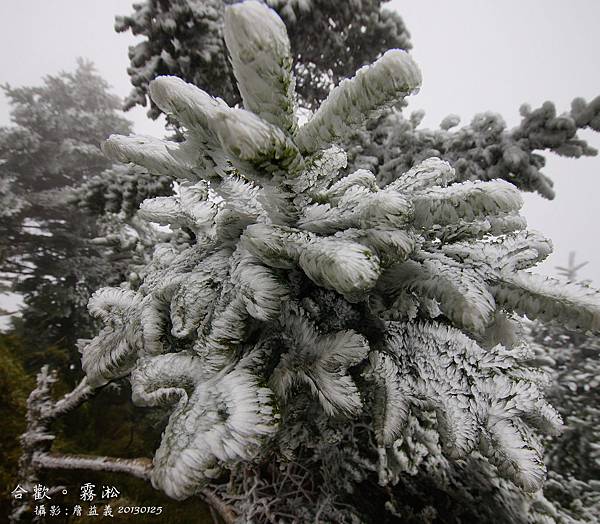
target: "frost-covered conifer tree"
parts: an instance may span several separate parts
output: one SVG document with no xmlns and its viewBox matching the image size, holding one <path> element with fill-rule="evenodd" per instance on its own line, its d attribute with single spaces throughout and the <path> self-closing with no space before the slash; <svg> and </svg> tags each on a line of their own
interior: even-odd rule
<svg viewBox="0 0 600 524">
<path fill-rule="evenodd" d="M 588 129 L 600 132 L 600 95 L 588 103 L 582 98 L 574 98 L 570 111 L 558 115 L 553 102 L 546 102 L 539 108 L 533 110 L 526 104 L 521 107 L 522 120 L 518 126 L 512 129 L 506 129 L 506 124 L 499 114 L 488 112 L 476 115 L 468 126 L 458 127 L 461 118 L 451 114 L 443 120 L 439 129 L 422 129 L 418 127 L 423 117 L 424 112 L 416 112 L 407 119 L 398 111 L 393 111 L 376 121 L 370 122 L 366 130 L 361 130 L 352 137 L 349 155 L 353 166 L 370 168 L 377 174 L 379 184 L 386 184 L 417 163 L 431 156 L 437 156 L 449 162 L 455 168 L 458 180 L 491 180 L 501 178 L 526 191 L 534 191 L 549 199 L 554 198 L 553 181 L 541 172 L 545 164 L 545 157 L 539 153 L 546 151 L 573 158 L 596 155 L 597 151 L 577 134 L 579 130 Z"/>
<path fill-rule="evenodd" d="M 551 252 L 551 243 L 540 234 L 525 229 L 519 190 L 505 180 L 458 181 L 455 168 L 433 156 L 380 186 L 374 174 L 362 168 L 346 174 L 347 157 L 340 145 L 363 124 L 417 91 L 422 80 L 419 68 L 404 50 L 392 50 L 338 85 L 304 125 L 297 123 L 291 46 L 282 20 L 261 2 L 247 1 L 226 8 L 224 35 L 244 109 L 235 107 L 176 77 L 159 77 L 148 88 L 155 105 L 182 124 L 186 140 L 181 143 L 136 136 L 112 136 L 103 147 L 110 158 L 177 179 L 178 194 L 144 200 L 138 215 L 173 229 L 172 240 L 156 245 L 150 262 L 119 287 L 99 289 L 89 303 L 90 313 L 105 325 L 97 337 L 81 344 L 85 382 L 60 406 L 63 413 L 112 380 L 128 376 L 135 405 L 170 408 L 171 414 L 152 462 L 63 456 L 30 446 L 27 464 L 32 475 L 40 468 L 89 468 L 128 472 L 150 480 L 153 486 L 178 501 L 200 493 L 230 522 L 350 522 L 435 521 L 446 516 L 432 504 L 407 501 L 430 480 L 433 488 L 459 506 L 485 491 L 501 515 L 519 514 L 512 502 L 542 522 L 559 522 L 560 515 L 540 492 L 546 475 L 539 433 L 556 434 L 562 421 L 543 396 L 544 377 L 522 335 L 518 316 L 546 320 L 559 317 L 571 328 L 600 330 L 600 294 L 588 287 L 537 276 L 530 270 Z M 43 374 L 30 406 L 34 412 L 37 397 L 46 402 L 48 376 Z M 30 424 L 30 443 L 47 425 Z"/>
<path fill-rule="evenodd" d="M 240 0 L 147 0 L 134 4 L 132 15 L 116 17 L 115 29 L 120 32 L 130 30 L 135 35 L 143 35 L 145 39 L 129 49 L 130 66 L 128 70 L 134 88 L 124 104 L 126 108 L 150 103 L 149 116 L 155 118 L 162 112 L 148 94 L 149 83 L 159 75 L 175 75 L 223 99 L 231 105 L 241 102 L 223 38 L 223 16 L 226 6 Z M 328 93 L 332 84 L 352 74 L 359 67 L 372 61 L 389 48 L 410 49 L 408 34 L 399 15 L 393 11 L 381 7 L 382 0 L 264 0 L 265 4 L 276 10 L 288 27 L 298 93 L 304 107 L 315 108 Z"/>
<path fill-rule="evenodd" d="M 15 324 L 14 331 L 19 332 L 28 347 L 24 360 L 29 372 L 36 370 L 44 362 L 61 366 L 63 372 L 79 361 L 75 344 L 76 338 L 95 329 L 87 314 L 86 305 L 92 292 L 114 274 L 116 278 L 111 283 L 118 284 L 120 267 L 114 263 L 109 267 L 102 263 L 101 254 L 88 240 L 98 234 L 96 221 L 66 204 L 65 193 L 72 187 L 83 183 L 108 168 L 111 164 L 98 146 L 113 132 L 129 133 L 132 125 L 118 113 L 120 99 L 111 93 L 105 80 L 98 75 L 91 63 L 79 59 L 76 70 L 46 77 L 39 86 L 19 87 L 2 86 L 11 107 L 11 125 L 0 127 L 0 284 L 6 283 L 8 289 L 22 295 L 24 304 L 20 312 L 22 319 Z"/>
<path fill-rule="evenodd" d="M 550 439 L 546 443 L 546 461 L 550 475 L 545 490 L 550 499 L 571 515 L 584 521 L 594 522 L 600 518 L 600 420 L 600 339 L 596 333 L 578 331 L 563 327 L 559 319 L 549 322 L 535 322 L 530 326 L 529 333 L 541 362 L 548 370 L 551 376 L 546 395 L 564 418 L 564 428 L 561 435 Z M 569 282 L 578 281 L 577 273 L 586 263 L 575 264 L 574 252 L 570 254 L 568 266 L 557 268 Z"/>
<path fill-rule="evenodd" d="M 571 515 L 585 522 L 595 522 L 600 518 L 600 339 L 597 334 L 579 332 L 563 327 L 558 319 L 552 322 L 534 324 L 531 329 L 534 344 L 539 345 L 538 354 L 543 357 L 551 377 L 547 390 L 547 396 L 565 420 L 562 435 L 549 439 L 546 443 L 549 478 L 545 491 L 550 499 Z"/>
<path fill-rule="evenodd" d="M 99 227 L 99 235 L 91 241 L 94 245 L 102 246 L 104 258 L 112 261 L 117 260 L 122 264 L 133 269 L 136 265 L 146 263 L 148 252 L 156 242 L 161 241 L 162 233 L 146 221 L 138 217 L 139 206 L 145 199 L 173 194 L 173 178 L 163 175 L 156 176 L 141 168 L 119 165 L 114 165 L 72 190 L 69 195 L 69 203 L 83 210 L 86 214 L 94 217 Z"/>
</svg>

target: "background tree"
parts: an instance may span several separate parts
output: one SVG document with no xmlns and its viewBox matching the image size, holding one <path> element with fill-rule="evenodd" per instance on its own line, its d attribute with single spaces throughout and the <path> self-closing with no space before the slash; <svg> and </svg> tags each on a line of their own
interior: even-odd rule
<svg viewBox="0 0 600 524">
<path fill-rule="evenodd" d="M 536 322 L 531 324 L 529 333 L 533 341 L 538 347 L 537 353 L 551 375 L 547 389 L 547 396 L 561 414 L 565 422 L 565 428 L 560 436 L 549 439 L 547 443 L 547 463 L 551 474 L 547 489 L 550 497 L 572 513 L 585 516 L 591 521 L 600 517 L 600 419 L 600 338 L 597 333 L 577 331 L 567 328 L 558 319 L 550 322 Z M 575 263 L 575 254 L 571 252 L 567 266 L 556 269 L 570 282 L 578 282 L 577 272 L 587 263 Z"/>
<path fill-rule="evenodd" d="M 128 70 L 134 89 L 125 102 L 125 108 L 150 104 L 148 115 L 155 119 L 161 112 L 148 95 L 149 82 L 160 75 L 174 75 L 210 91 L 231 105 L 238 104 L 241 100 L 227 56 L 222 32 L 224 8 L 237 0 L 149 0 L 134 4 L 134 13 L 128 16 L 118 16 L 115 25 L 117 32 L 131 30 L 134 35 L 145 36 L 144 40 L 129 50 L 131 64 Z M 351 76 L 359 67 L 371 62 L 387 50 L 393 48 L 410 49 L 409 36 L 400 16 L 393 11 L 382 8 L 382 0 L 357 0 L 350 2 L 343 0 L 267 0 L 266 4 L 275 9 L 285 22 L 290 36 L 299 101 L 303 107 L 315 108 L 341 79 Z"/>
<path fill-rule="evenodd" d="M 580 98 L 573 100 L 571 110 L 558 115 L 553 102 L 546 102 L 539 108 L 532 110 L 527 104 L 521 107 L 522 120 L 514 129 L 507 129 L 503 118 L 499 114 L 488 112 L 476 115 L 468 126 L 458 127 L 461 118 L 451 114 L 443 120 L 439 129 L 426 129 L 418 128 L 424 113 L 416 112 L 408 119 L 397 110 L 374 122 L 355 136 L 350 151 L 350 162 L 357 167 L 366 167 L 376 172 L 380 183 L 385 184 L 417 163 L 430 156 L 437 156 L 451 163 L 456 170 L 460 180 L 491 180 L 501 178 L 515 185 L 524 191 L 535 192 L 548 199 L 554 198 L 553 181 L 541 172 L 546 161 L 541 152 L 551 152 L 558 155 L 576 158 L 596 155 L 597 151 L 577 135 L 578 131 L 585 129 L 600 131 L 600 95 L 589 103 Z"/>
<path fill-rule="evenodd" d="M 18 466 L 19 436 L 25 428 L 25 400 L 40 366 L 49 366 L 58 373 L 45 374 L 57 395 L 71 389 L 81 376 L 80 357 L 76 341 L 93 333 L 97 326 L 86 310 L 91 292 L 106 282 L 118 283 L 127 276 L 130 264 L 136 260 L 137 233 L 130 200 L 135 201 L 135 210 L 144 198 L 172 191 L 171 177 L 150 177 L 143 171 L 114 165 L 100 150 L 100 144 L 114 131 L 130 133 L 131 124 L 119 114 L 120 102 L 89 62 L 79 61 L 75 72 L 46 77 L 41 87 L 4 88 L 12 107 L 12 125 L 0 129 L 0 175 L 3 203 L 1 271 L 7 288 L 22 294 L 25 303 L 9 334 L 0 336 L 0 382 L 3 420 L 7 420 L 0 451 L 2 488 L 11 486 L 23 470 L 23 462 Z M 155 413 L 150 416 L 131 407 L 128 383 L 114 383 L 100 398 L 92 399 L 79 410 L 58 422 L 55 447 L 64 451 L 78 450 L 96 454 L 141 455 L 153 449 L 160 434 L 160 423 L 165 414 Z M 189 513 L 203 515 L 197 503 L 181 508 L 172 507 L 164 500 L 173 522 L 190 520 Z M 148 488 L 127 480 L 121 487 L 145 502 L 152 495 Z M 68 474 L 59 480 L 66 485 L 75 486 L 91 479 Z M 2 515 L 8 514 L 9 494 L 3 492 L 0 501 Z M 105 241 L 116 232 L 124 244 Z M 152 227 L 138 232 L 143 236 L 152 235 Z M 116 484 L 122 482 L 105 476 L 103 482 Z M 124 227 L 130 227 L 128 234 L 121 234 Z"/>
<path fill-rule="evenodd" d="M 11 106 L 11 126 L 0 128 L 0 176 L 4 198 L 14 203 L 3 210 L 4 216 L 1 222 L 0 271 L 12 290 L 23 295 L 25 306 L 16 327 L 27 350 L 25 358 L 29 369 L 39 369 L 41 364 L 50 362 L 66 373 L 70 365 L 79 366 L 75 340 L 89 332 L 92 326 L 85 308 L 92 290 L 107 279 L 120 278 L 118 265 L 108 266 L 97 247 L 88 241 L 98 235 L 97 221 L 68 203 L 68 191 L 108 169 L 112 163 L 101 153 L 99 145 L 115 128 L 127 134 L 131 129 L 130 123 L 119 114 L 120 100 L 108 91 L 108 85 L 95 71 L 91 63 L 80 60 L 75 72 L 46 77 L 42 86 L 13 88 L 7 85 L 4 90 Z"/>
</svg>

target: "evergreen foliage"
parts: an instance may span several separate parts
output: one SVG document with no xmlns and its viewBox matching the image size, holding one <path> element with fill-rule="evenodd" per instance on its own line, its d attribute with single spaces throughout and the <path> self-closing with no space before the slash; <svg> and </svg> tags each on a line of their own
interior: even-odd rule
<svg viewBox="0 0 600 524">
<path fill-rule="evenodd" d="M 132 218 L 136 213 L 141 203 L 148 198 L 156 196 L 167 196 L 172 194 L 173 190 L 171 177 L 163 176 L 153 176 L 143 169 L 128 168 L 124 166 L 115 165 L 103 172 L 90 178 L 74 190 L 72 201 L 91 215 L 99 218 L 105 215 L 117 214 L 123 219 Z"/>
<path fill-rule="evenodd" d="M 554 198 L 553 181 L 541 172 L 545 164 L 545 157 L 540 152 L 550 152 L 563 156 L 576 158 L 596 155 L 597 151 L 577 134 L 579 130 L 589 129 L 600 132 L 600 95 L 588 103 L 581 98 L 574 99 L 570 111 L 558 115 L 553 102 L 546 102 L 540 107 L 533 110 L 526 104 L 521 107 L 522 120 L 517 127 L 508 130 L 502 117 L 496 113 L 488 112 L 476 115 L 468 126 L 458 127 L 460 120 L 456 115 L 450 115 L 443 120 L 439 129 L 426 129 L 418 128 L 424 113 L 417 112 L 407 120 L 397 110 L 370 124 L 369 129 L 356 134 L 350 153 L 350 161 L 357 167 L 365 167 L 376 171 L 379 184 L 385 184 L 416 164 L 431 156 L 437 156 L 449 162 L 455 169 L 459 180 L 491 180 L 501 178 L 515 185 L 524 191 L 534 191 L 549 199 Z"/>
<path fill-rule="evenodd" d="M 11 499 L 10 492 L 14 487 L 14 481 L 17 476 L 18 462 L 20 454 L 19 437 L 25 429 L 25 407 L 27 396 L 32 388 L 33 380 L 27 376 L 16 355 L 23 351 L 20 340 L 14 336 L 0 334 L 0 418 L 3 422 L 2 435 L 0 442 L 0 514 L 5 515 L 9 514 Z"/>
<path fill-rule="evenodd" d="M 367 168 L 375 174 L 380 185 L 387 184 L 428 157 L 438 157 L 447 161 L 455 168 L 458 180 L 491 180 L 502 178 L 525 191 L 534 191 L 546 198 L 554 198 L 553 182 L 542 172 L 545 162 L 544 151 L 575 158 L 596 155 L 597 151 L 576 133 L 583 129 L 600 130 L 600 96 L 589 102 L 576 97 L 569 111 L 559 114 L 551 101 L 534 110 L 525 103 L 521 108 L 522 122 L 513 129 L 508 129 L 501 116 L 492 112 L 477 114 L 469 125 L 458 127 L 461 118 L 452 114 L 445 118 L 438 129 L 418 128 L 424 113 L 416 112 L 408 119 L 392 109 L 376 120 L 367 121 L 345 144 L 351 169 Z M 231 66 L 228 61 L 223 37 L 222 20 L 224 8 L 236 0 L 213 0 L 206 2 L 191 0 L 148 0 L 135 5 L 135 12 L 129 16 L 117 17 L 116 29 L 147 37 L 129 50 L 131 64 L 128 70 L 134 88 L 126 103 L 126 108 L 150 103 L 149 116 L 155 118 L 162 112 L 149 95 L 148 88 L 151 81 L 162 74 L 177 76 L 223 99 L 230 105 L 240 103 Z M 300 106 L 315 110 L 325 98 L 331 87 L 363 65 L 371 62 L 390 48 L 411 49 L 408 34 L 399 15 L 381 7 L 382 2 L 371 0 L 340 1 L 302 0 L 265 0 L 284 20 L 289 34 Z M 169 121 L 175 124 L 172 115 L 168 116 Z"/>
<path fill-rule="evenodd" d="M 101 152 L 99 145 L 115 128 L 125 132 L 130 131 L 130 124 L 118 114 L 119 100 L 108 91 L 108 86 L 88 62 L 80 61 L 75 72 L 46 77 L 42 86 L 14 88 L 3 86 L 10 103 L 12 125 L 0 129 L 0 175 L 5 199 L 12 195 L 13 206 L 3 209 L 5 215 L 1 221 L 0 270 L 8 288 L 23 295 L 25 306 L 22 312 L 23 317 L 15 326 L 28 350 L 27 369 L 37 370 L 44 363 L 50 363 L 68 373 L 69 365 L 79 365 L 74 340 L 93 329 L 85 308 L 91 292 L 113 275 L 119 280 L 118 268 L 106 266 L 97 247 L 88 241 L 99 233 L 96 220 L 68 205 L 68 190 L 108 168 L 112 164 Z M 56 358 L 48 358 L 47 350 L 55 348 L 52 352 Z"/>
<path fill-rule="evenodd" d="M 515 500 L 521 505 L 521 517 L 559 523 L 564 515 L 540 494 L 545 474 L 539 431 L 553 434 L 561 427 L 560 415 L 543 398 L 545 379 L 520 331 L 518 315 L 545 320 L 560 315 L 568 325 L 584 330 L 600 328 L 600 295 L 586 286 L 560 283 L 531 274 L 529 270 L 550 253 L 550 242 L 525 228 L 518 189 L 504 180 L 462 181 L 453 167 L 436 157 L 428 158 L 380 186 L 374 174 L 362 168 L 346 174 L 347 157 L 341 146 L 368 119 L 375 119 L 418 89 L 422 78 L 417 65 L 404 51 L 392 50 L 335 88 L 307 123 L 299 127 L 294 109 L 291 45 L 283 22 L 261 2 L 249 1 L 225 9 L 225 39 L 245 109 L 235 108 L 176 77 L 160 77 L 150 84 L 149 93 L 156 105 L 183 125 L 183 142 L 113 135 L 103 147 L 108 156 L 178 180 L 178 194 L 144 200 L 139 217 L 172 227 L 173 238 L 156 246 L 150 262 L 119 287 L 99 289 L 89 303 L 90 313 L 105 325 L 101 333 L 82 347 L 87 384 L 94 389 L 120 377 L 130 377 L 133 402 L 146 406 L 170 406 L 171 414 L 149 473 L 153 486 L 180 500 L 210 487 L 234 507 L 240 521 L 317 520 L 340 522 L 385 521 L 408 510 L 426 522 L 445 517 L 438 510 L 406 501 L 407 484 L 418 490 L 422 480 L 446 494 L 455 508 L 458 498 L 475 500 L 469 478 L 474 475 L 509 522 Z M 389 513 L 381 518 L 347 497 L 365 482 Z"/>
<path fill-rule="evenodd" d="M 146 39 L 129 49 L 130 66 L 128 70 L 134 89 L 126 101 L 125 108 L 150 104 L 148 115 L 154 119 L 162 112 L 149 95 L 148 88 L 151 80 L 161 75 L 177 76 L 223 99 L 232 106 L 240 102 L 232 68 L 228 61 L 223 35 L 223 14 L 227 5 L 236 3 L 236 0 L 150 0 L 134 4 L 134 14 L 117 17 L 115 27 L 120 32 L 130 30 L 135 35 L 142 35 Z M 299 97 L 303 106 L 315 108 L 328 93 L 332 85 L 351 75 L 361 66 L 371 62 L 389 48 L 410 49 L 408 34 L 400 17 L 394 12 L 381 7 L 382 0 L 266 0 L 267 4 L 281 16 L 288 30 Z"/>
<path fill-rule="evenodd" d="M 576 518 L 586 522 L 593 522 L 600 517 L 600 422 L 600 339 L 597 334 L 570 329 L 557 320 L 544 323 L 534 322 L 529 329 L 532 341 L 537 347 L 537 356 L 551 374 L 551 380 L 547 389 L 547 396 L 558 409 L 566 424 L 561 435 L 546 442 L 546 461 L 551 475 L 546 489 L 550 498 Z M 577 271 L 587 263 L 575 264 L 573 252 L 566 268 L 558 268 L 569 281 L 577 281 Z"/>
</svg>

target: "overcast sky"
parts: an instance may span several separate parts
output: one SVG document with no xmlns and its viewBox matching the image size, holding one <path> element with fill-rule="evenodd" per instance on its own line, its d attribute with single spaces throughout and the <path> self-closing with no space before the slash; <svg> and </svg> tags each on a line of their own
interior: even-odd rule
<svg viewBox="0 0 600 524">
<path fill-rule="evenodd" d="M 409 109 L 425 109 L 424 126 L 436 126 L 449 112 L 460 115 L 463 123 L 468 123 L 475 113 L 491 110 L 500 113 L 511 127 L 519 121 L 518 107 L 525 102 L 536 107 L 547 99 L 556 102 L 559 111 L 567 110 L 573 97 L 582 96 L 588 100 L 600 94 L 600 0 L 505 0 L 501 2 L 476 0 L 394 0 L 388 5 L 401 13 L 412 36 L 413 55 L 423 70 L 423 89 L 411 101 Z M 113 29 L 114 15 L 130 13 L 132 1 L 123 0 L 0 0 L 0 83 L 9 82 L 12 86 L 40 84 L 43 75 L 74 69 L 77 55 L 91 59 L 119 96 L 124 97 L 129 91 L 127 47 L 137 40 L 129 34 L 116 34 Z M 536 195 L 525 195 L 525 215 L 531 227 L 543 232 L 554 241 L 555 252 L 539 270 L 553 274 L 554 266 L 565 264 L 570 251 L 577 251 L 577 260 L 590 262 L 579 274 L 600 286 L 600 248 L 597 231 L 600 187 L 600 157 L 571 160 L 549 155 L 545 173 L 555 181 L 557 197 L 551 203 Z M 148 120 L 142 108 L 127 113 L 138 133 L 163 136 L 162 124 Z M 9 108 L 0 94 L 0 125 L 9 124 Z M 585 131 L 581 136 L 600 149 L 600 136 Z"/>
<path fill-rule="evenodd" d="M 600 94 L 600 0 L 505 0 L 501 2 L 474 0 L 435 1 L 431 0 L 395 0 L 389 4 L 398 9 L 411 33 L 414 47 L 412 54 L 423 70 L 423 87 L 408 107 L 425 109 L 427 114 L 423 125 L 436 126 L 447 113 L 457 113 L 466 124 L 477 112 L 490 110 L 500 113 L 511 127 L 519 122 L 518 107 L 525 102 L 537 107 L 546 100 L 555 101 L 559 112 L 569 109 L 571 100 L 578 95 L 589 100 Z M 557 197 L 552 201 L 544 200 L 536 194 L 525 194 L 524 214 L 531 228 L 544 232 L 554 243 L 555 251 L 538 270 L 554 274 L 554 266 L 566 264 L 570 251 L 576 251 L 578 260 L 590 263 L 580 271 L 581 278 L 591 278 L 596 286 L 600 286 L 600 250 L 598 230 L 600 182 L 600 157 L 568 159 L 549 154 L 544 172 L 554 180 Z M 600 150 L 600 135 L 586 130 L 580 134 L 594 147 Z"/>
</svg>

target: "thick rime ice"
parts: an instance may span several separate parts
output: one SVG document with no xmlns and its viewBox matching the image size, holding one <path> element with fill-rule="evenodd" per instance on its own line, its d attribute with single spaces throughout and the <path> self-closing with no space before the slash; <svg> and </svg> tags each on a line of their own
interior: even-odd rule
<svg viewBox="0 0 600 524">
<path fill-rule="evenodd" d="M 380 351 L 372 351 L 366 376 L 371 377 L 378 390 L 377 396 L 378 424 L 376 431 L 382 446 L 388 446 L 380 476 L 380 482 L 387 483 L 389 473 L 385 459 L 387 453 L 393 454 L 392 444 L 401 434 L 411 410 L 426 408 L 435 411 L 442 445 L 450 457 L 463 457 L 478 447 L 501 472 L 529 491 L 535 491 L 540 487 L 545 472 L 540 445 L 526 423 L 548 432 L 556 432 L 561 424 L 560 416 L 543 399 L 537 383 L 538 376 L 519 363 L 518 353 L 509 351 L 500 345 L 485 350 L 457 329 L 435 322 L 387 322 L 385 330 L 385 341 Z M 506 369 L 512 369 L 513 377 L 506 374 Z"/>
<path fill-rule="evenodd" d="M 155 247 L 153 258 L 130 285 L 98 291 L 89 309 L 106 327 L 83 350 L 84 369 L 92 386 L 130 374 L 134 400 L 141 405 L 174 405 L 151 475 L 154 485 L 179 500 L 193 494 L 224 470 L 245 462 L 284 457 L 297 446 L 291 424 L 317 409 L 330 420 L 366 419 L 374 431 L 381 483 L 395 483 L 407 462 L 398 453 L 405 432 L 412 431 L 416 418 L 430 413 L 448 459 L 465 458 L 477 450 L 504 475 L 530 492 L 540 488 L 545 470 L 534 428 L 554 432 L 561 422 L 538 388 L 539 374 L 526 366 L 531 353 L 517 342 L 515 314 L 544 319 L 559 316 L 566 324 L 583 329 L 600 329 L 600 295 L 592 290 L 535 276 L 526 271 L 550 254 L 551 244 L 540 235 L 525 230 L 518 190 L 504 180 L 458 181 L 454 168 L 438 158 L 429 158 L 380 185 L 366 169 L 343 175 L 347 157 L 337 145 L 369 118 L 419 89 L 422 75 L 409 54 L 393 49 L 337 87 L 307 123 L 298 128 L 295 113 L 290 47 L 281 20 L 262 3 L 249 1 L 227 8 L 224 36 L 245 108 L 234 108 L 175 77 L 160 77 L 149 89 L 155 104 L 185 126 L 185 142 L 179 144 L 142 137 L 111 137 L 103 149 L 112 158 L 142 166 L 158 176 L 169 174 L 179 182 L 178 195 L 148 199 L 140 206 L 142 218 L 172 227 L 173 241 Z M 312 436 L 315 446 L 328 442 L 326 433 Z"/>
<path fill-rule="evenodd" d="M 264 9 L 258 4 L 249 4 L 242 6 L 232 6 L 226 10 L 224 38 L 230 53 L 233 66 L 239 79 L 238 84 L 244 107 L 267 121 L 292 134 L 297 131 L 297 120 L 295 112 L 294 94 L 295 82 L 292 72 L 293 63 L 291 57 L 290 44 L 284 24 L 274 11 Z"/>
<path fill-rule="evenodd" d="M 198 356 L 185 352 L 172 353 L 141 360 L 131 377 L 133 399 L 136 403 L 147 406 L 176 403 L 176 407 L 163 434 L 162 442 L 155 456 L 151 477 L 153 485 L 174 499 L 184 499 L 192 494 L 209 479 L 219 473 L 219 464 L 252 459 L 258 453 L 263 439 L 275 432 L 277 417 L 274 413 L 271 389 L 259 387 L 259 378 L 247 368 L 248 358 L 239 362 L 234 368 L 228 367 L 215 375 L 208 377 L 204 366 Z"/>
<path fill-rule="evenodd" d="M 308 122 L 299 130 L 297 139 L 300 149 L 306 152 L 314 152 L 331 144 L 341 141 L 367 119 L 375 117 L 385 109 L 400 101 L 406 96 L 417 92 L 421 83 L 421 74 L 419 68 L 405 51 L 391 49 L 372 65 L 361 68 L 352 79 L 343 80 L 331 93 Z"/>
<path fill-rule="evenodd" d="M 141 40 L 129 50 L 130 63 L 127 70 L 134 88 L 125 101 L 127 109 L 138 104 L 149 108 L 148 115 L 155 118 L 161 113 L 148 96 L 149 83 L 160 74 L 177 76 L 222 98 L 232 107 L 242 101 L 227 62 L 236 44 L 229 37 L 238 38 L 250 53 L 234 58 L 242 64 L 248 64 L 247 73 L 254 76 L 261 88 L 252 94 L 240 87 L 241 95 L 259 98 L 264 104 L 260 109 L 266 117 L 275 94 L 266 89 L 274 78 L 282 78 L 278 73 L 294 65 L 299 100 L 303 107 L 315 108 L 328 94 L 330 86 L 353 74 L 357 68 L 374 60 L 389 48 L 410 49 L 408 34 L 401 18 L 394 10 L 382 8 L 383 0 L 262 0 L 280 15 L 290 32 L 289 41 L 283 24 L 275 15 L 258 8 L 245 7 L 245 13 L 229 23 L 232 30 L 226 35 L 229 54 L 225 43 L 223 25 L 225 16 L 236 17 L 236 11 L 226 11 L 226 6 L 239 3 L 233 0 L 143 0 L 134 4 L 131 15 L 116 17 L 115 30 L 130 31 Z M 270 73 L 260 78 L 254 72 L 258 62 Z M 251 108 L 248 98 L 243 98 L 247 108 Z M 249 34 L 245 28 L 258 28 Z M 291 46 L 291 52 L 285 53 L 285 46 Z M 292 93 L 295 89 L 291 83 L 288 88 Z"/>
<path fill-rule="evenodd" d="M 452 164 L 460 181 L 504 179 L 524 191 L 534 191 L 551 200 L 555 194 L 552 180 L 542 172 L 546 161 L 541 152 L 550 151 L 561 156 L 577 158 L 596 155 L 597 151 L 578 135 L 578 130 L 589 130 L 600 131 L 600 95 L 588 102 L 580 98 L 573 100 L 570 111 L 558 114 L 553 103 L 547 102 L 535 110 L 526 105 L 521 107 L 522 122 L 516 127 L 510 130 L 500 115 L 489 112 L 476 115 L 469 124 L 456 129 L 461 119 L 452 114 L 440 123 L 440 129 L 425 129 L 419 128 L 424 112 L 415 112 L 408 119 L 399 111 L 392 111 L 371 126 L 369 132 L 360 129 L 352 138 L 352 152 L 349 156 L 349 163 L 358 167 L 368 167 L 374 171 L 380 184 L 391 182 L 411 167 L 431 156 L 438 156 Z"/>
</svg>

